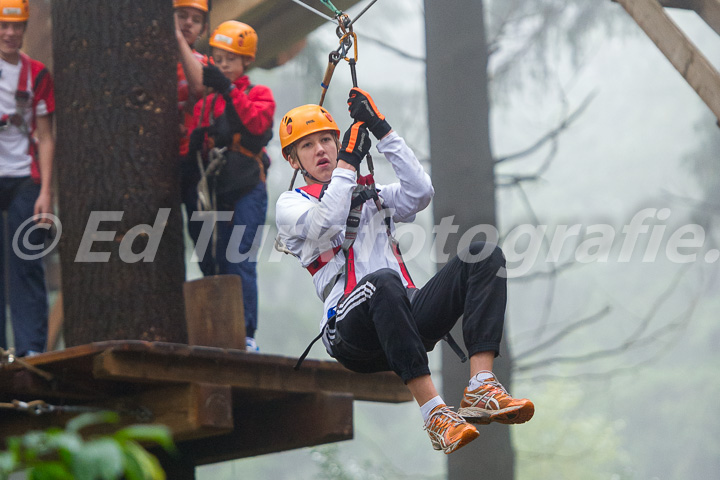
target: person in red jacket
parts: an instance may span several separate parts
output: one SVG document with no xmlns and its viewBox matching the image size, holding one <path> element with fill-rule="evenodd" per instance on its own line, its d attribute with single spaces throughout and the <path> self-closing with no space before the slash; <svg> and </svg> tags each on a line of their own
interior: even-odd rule
<svg viewBox="0 0 720 480">
<path fill-rule="evenodd" d="M 0 221 L 0 249 L 6 252 L 0 259 L 7 261 L 9 285 L 5 286 L 6 274 L 0 274 L 0 347 L 6 348 L 5 327 L 6 291 L 8 295 L 13 326 L 15 352 L 18 357 L 44 352 L 47 338 L 48 307 L 42 260 L 36 253 L 42 247 L 51 222 L 48 216 L 52 211 L 51 179 L 55 142 L 52 126 L 52 114 L 55 108 L 53 80 L 45 66 L 20 51 L 29 15 L 27 0 L 0 0 L 0 210 L 7 213 L 8 232 L 3 232 Z M 4 246 L 2 238 L 11 239 L 12 245 Z"/>
<path fill-rule="evenodd" d="M 204 91 L 202 80 L 202 67 L 208 64 L 208 57 L 194 50 L 194 45 L 198 38 L 203 35 L 207 27 L 209 7 L 208 0 L 173 0 L 176 35 L 178 45 L 179 59 L 177 66 L 178 88 L 178 106 L 180 122 L 180 131 L 179 160 L 181 176 L 181 195 L 188 219 L 197 209 L 197 184 L 200 178 L 196 159 L 188 156 L 189 135 L 193 120 L 193 108 L 198 99 L 202 98 Z M 195 243 L 200 233 L 200 225 L 188 222 L 188 233 Z"/>
<path fill-rule="evenodd" d="M 204 274 L 238 274 L 242 280 L 242 285 L 248 350 L 258 350 L 254 337 L 257 326 L 258 304 L 256 262 L 261 238 L 257 238 L 260 226 L 264 224 L 267 207 L 265 175 L 270 162 L 264 148 L 271 138 L 275 103 L 271 90 L 264 86 L 251 84 L 246 71 L 255 58 L 257 47 L 257 33 L 249 25 L 236 21 L 228 21 L 221 24 L 213 33 L 210 40 L 214 65 L 203 67 L 203 84 L 213 89 L 215 93 L 198 102 L 194 109 L 190 149 L 191 157 L 205 145 L 212 151 L 220 153 L 225 163 L 208 181 L 215 201 L 211 208 L 218 210 L 217 225 L 217 242 L 214 250 L 214 265 L 207 261 L 209 237 L 197 240 L 196 249 Z"/>
</svg>

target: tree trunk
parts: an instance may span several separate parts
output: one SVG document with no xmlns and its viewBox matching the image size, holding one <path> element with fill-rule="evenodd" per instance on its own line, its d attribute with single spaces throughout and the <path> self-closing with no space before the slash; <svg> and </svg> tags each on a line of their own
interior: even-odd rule
<svg viewBox="0 0 720 480">
<path fill-rule="evenodd" d="M 481 0 L 447 0 L 442 2 L 425 0 L 428 108 L 433 181 L 436 191 L 434 199 L 434 218 L 437 226 L 443 218 L 454 216 L 453 224 L 459 227 L 458 232 L 449 236 L 442 253 L 452 256 L 457 254 L 459 240 L 466 231 L 477 225 L 495 225 L 495 201 L 494 168 L 489 135 L 489 102 L 487 88 L 487 52 L 483 18 L 483 5 Z M 449 478 L 453 480 L 485 478 L 508 480 L 514 477 L 514 460 L 509 431 L 505 425 L 480 426 L 481 437 L 472 444 L 448 457 Z M 442 356 L 443 398 L 450 404 L 458 406 L 469 377 L 469 365 L 461 364 L 456 354 L 444 343 Z M 503 341 L 501 356 L 496 361 L 494 370 L 504 384 L 510 384 L 509 353 Z M 461 342 L 462 335 L 458 324 L 452 335 Z"/>
<path fill-rule="evenodd" d="M 65 308 L 65 341 L 68 346 L 113 339 L 135 339 L 187 343 L 182 291 L 184 264 L 179 185 L 176 53 L 172 3 L 168 1 L 124 0 L 53 0 L 53 34 L 57 108 L 57 137 L 56 166 L 59 196 L 59 214 L 63 228 L 60 247 Z"/>
</svg>

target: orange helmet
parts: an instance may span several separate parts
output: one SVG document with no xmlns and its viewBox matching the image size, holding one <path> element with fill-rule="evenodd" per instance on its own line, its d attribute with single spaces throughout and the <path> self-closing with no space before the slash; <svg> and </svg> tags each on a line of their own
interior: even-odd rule
<svg viewBox="0 0 720 480">
<path fill-rule="evenodd" d="M 173 8 L 180 8 L 185 7 L 194 8 L 200 10 L 204 12 L 208 12 L 208 0 L 173 0 Z"/>
<path fill-rule="evenodd" d="M 213 33 L 209 41 L 210 46 L 225 50 L 235 54 L 247 56 L 254 59 L 257 49 L 258 38 L 254 29 L 247 24 L 233 20 L 221 23 Z"/>
<path fill-rule="evenodd" d="M 29 11 L 28 0 L 0 0 L 0 21 L 5 22 L 26 22 L 29 17 Z"/>
<path fill-rule="evenodd" d="M 313 133 L 330 130 L 334 132 L 339 139 L 340 132 L 339 128 L 333 118 L 327 110 L 319 105 L 309 104 L 291 109 L 283 118 L 280 124 L 279 130 L 281 146 L 286 159 L 285 148 L 301 138 Z"/>
</svg>

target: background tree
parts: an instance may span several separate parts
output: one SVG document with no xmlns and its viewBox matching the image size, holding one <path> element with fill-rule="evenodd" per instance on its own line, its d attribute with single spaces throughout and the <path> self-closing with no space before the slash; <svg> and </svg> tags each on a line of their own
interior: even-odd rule
<svg viewBox="0 0 720 480">
<path fill-rule="evenodd" d="M 451 0 L 440 2 L 425 0 L 425 11 L 427 66 L 428 121 L 430 136 L 430 152 L 433 182 L 436 192 L 433 202 L 435 225 L 441 224 L 442 219 L 450 218 L 459 231 L 448 237 L 444 252 L 436 252 L 441 261 L 447 253 L 453 257 L 458 251 L 458 241 L 467 230 L 478 225 L 496 225 L 495 206 L 494 163 L 490 147 L 489 118 L 490 107 L 487 88 L 487 48 L 485 41 L 483 1 Z M 454 479 L 478 478 L 478 448 L 482 453 L 482 474 L 498 480 L 512 479 L 514 475 L 509 429 L 492 425 L 483 429 L 475 448 L 461 450 L 448 457 L 448 477 Z M 447 345 L 442 344 L 443 399 L 452 404 L 459 401 L 462 386 L 466 385 L 469 377 L 468 366 L 459 362 L 457 356 Z M 508 346 L 504 341 L 502 356 L 495 362 L 494 371 L 503 383 L 511 384 Z M 453 331 L 456 338 L 462 339 L 461 325 L 457 324 Z M 498 239 L 485 239 L 493 243 Z"/>
<path fill-rule="evenodd" d="M 65 342 L 69 346 L 110 339 L 136 339 L 179 342 L 187 342 L 182 291 L 184 273 L 181 214 L 179 208 L 179 176 L 177 163 L 176 46 L 171 2 L 53 0 L 54 70 L 57 88 L 57 145 L 56 158 L 60 217 L 63 223 L 61 248 L 65 319 Z M 85 241 L 94 241 L 90 254 L 98 255 L 104 252 L 108 258 L 97 261 L 81 261 L 83 237 Z M 96 227 L 98 234 L 92 235 L 92 218 L 106 219 Z M 93 212 L 121 212 L 122 217 L 104 214 L 93 218 Z"/>
</svg>

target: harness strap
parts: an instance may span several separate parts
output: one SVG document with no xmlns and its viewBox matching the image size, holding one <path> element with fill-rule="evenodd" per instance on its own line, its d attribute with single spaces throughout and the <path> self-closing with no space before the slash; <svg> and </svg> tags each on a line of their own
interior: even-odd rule
<svg viewBox="0 0 720 480">
<path fill-rule="evenodd" d="M 321 338 L 324 333 L 324 328 L 322 332 L 313 339 L 299 358 L 294 367 L 295 371 L 299 370 L 306 357 L 308 356 L 311 349 L 314 344 Z"/>
<path fill-rule="evenodd" d="M 461 363 L 465 363 L 468 359 L 465 353 L 452 336 L 449 331 L 441 340 L 445 340 L 454 352 L 460 359 Z"/>
<path fill-rule="evenodd" d="M 334 286 L 341 276 L 345 273 L 345 282 L 344 295 L 349 294 L 355 287 L 357 283 L 355 272 L 353 245 L 356 239 L 359 228 L 363 205 L 372 198 L 379 212 L 383 212 L 387 235 L 389 239 L 392 253 L 409 288 L 416 288 L 402 257 L 398 242 L 392 234 L 390 211 L 385 207 L 379 197 L 372 174 L 358 177 L 357 185 L 353 191 L 349 214 L 346 221 L 345 237 L 341 246 L 323 252 L 306 268 L 313 277 L 322 268 L 341 250 L 345 253 L 345 266 L 323 290 L 323 300 L 327 297 Z M 305 193 L 320 200 L 327 188 L 327 184 L 315 184 L 295 189 L 301 193 Z"/>
<path fill-rule="evenodd" d="M 331 249 L 326 251 L 322 253 L 309 265 L 306 268 L 313 277 L 321 268 L 322 268 L 341 250 L 341 246 L 339 245 Z"/>
<path fill-rule="evenodd" d="M 29 137 L 29 149 L 31 154 L 34 140 L 30 134 L 30 129 L 26 122 L 24 113 L 29 106 L 30 100 L 30 94 L 28 90 L 28 80 L 31 75 L 31 59 L 25 54 L 20 51 L 20 69 L 17 87 L 14 96 L 16 109 L 14 113 L 10 114 L 4 114 L 0 120 L 0 128 L 7 128 L 12 124 Z"/>
</svg>

